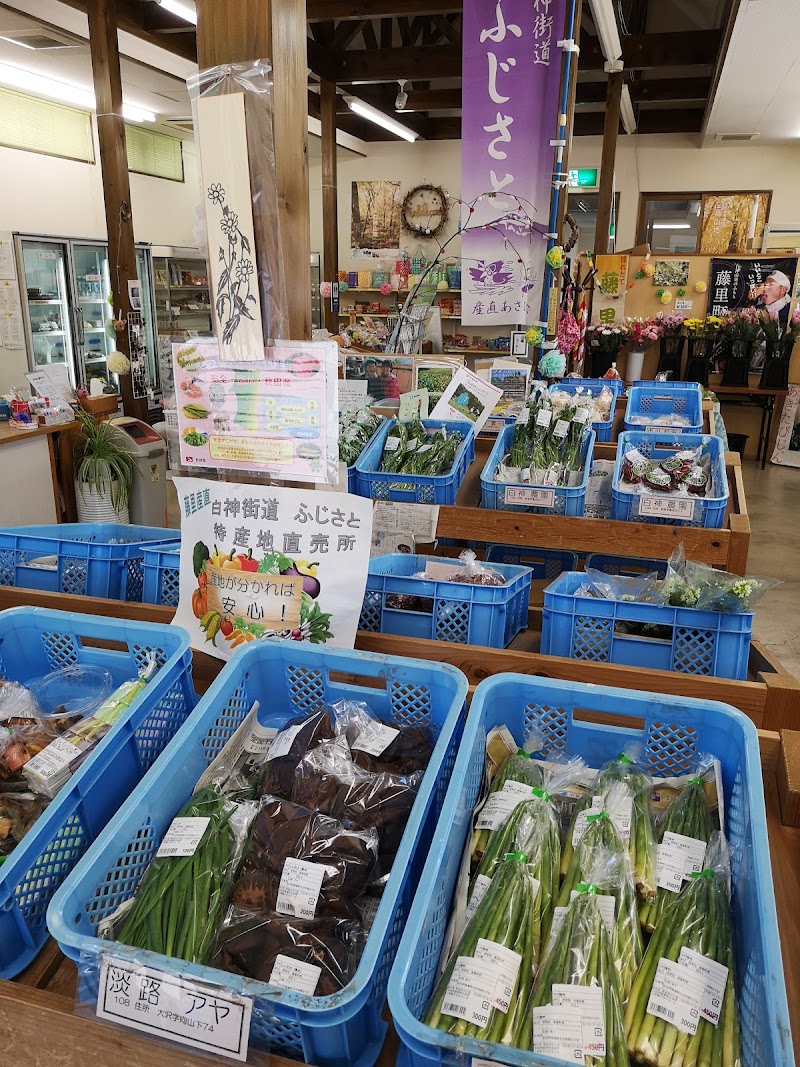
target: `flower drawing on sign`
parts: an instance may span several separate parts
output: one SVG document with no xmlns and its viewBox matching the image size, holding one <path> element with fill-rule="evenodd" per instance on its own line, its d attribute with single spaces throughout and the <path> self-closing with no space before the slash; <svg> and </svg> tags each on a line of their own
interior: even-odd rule
<svg viewBox="0 0 800 1067">
<path fill-rule="evenodd" d="M 219 262 L 225 265 L 218 281 L 216 291 L 216 313 L 222 328 L 222 344 L 230 344 L 242 318 L 253 319 L 249 304 L 256 304 L 256 297 L 251 291 L 251 279 L 255 272 L 250 242 L 241 230 L 238 216 L 225 202 L 225 189 L 219 182 L 208 185 L 207 197 L 212 203 L 222 208 L 222 216 L 220 220 L 220 229 L 227 239 L 227 247 L 220 245 L 218 251 Z"/>
<path fill-rule="evenodd" d="M 502 9 L 502 0 L 498 0 L 495 10 L 496 25 L 490 29 L 483 30 L 480 35 L 480 43 L 484 43 L 488 38 L 495 43 L 501 43 L 505 39 L 507 31 L 518 38 L 522 37 L 522 31 L 518 25 L 511 23 L 506 25 Z M 548 6 L 551 0 L 547 0 Z"/>
</svg>

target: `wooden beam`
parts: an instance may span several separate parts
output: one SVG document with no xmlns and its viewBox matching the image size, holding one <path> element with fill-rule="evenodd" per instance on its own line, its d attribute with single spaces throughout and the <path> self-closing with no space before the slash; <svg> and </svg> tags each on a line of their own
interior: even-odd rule
<svg viewBox="0 0 800 1067">
<path fill-rule="evenodd" d="M 624 76 L 623 71 L 609 74 L 608 79 L 599 184 L 597 216 L 594 247 L 595 255 L 606 254 L 609 249 L 609 234 L 614 188 L 614 174 L 616 150 L 619 131 L 621 95 Z"/>
<path fill-rule="evenodd" d="M 196 0 L 198 19 L 197 33 L 198 55 L 198 66 L 202 69 L 218 65 L 272 57 L 272 37 L 270 17 L 271 0 Z"/>
<path fill-rule="evenodd" d="M 146 25 L 145 18 L 145 7 L 154 5 L 145 5 L 134 0 L 116 0 L 116 27 L 182 58 L 195 62 L 197 58 L 195 38 L 193 32 L 185 35 L 162 35 Z M 88 14 L 89 0 L 62 0 L 67 6 Z M 192 32 L 194 27 L 189 27 Z"/>
<path fill-rule="evenodd" d="M 122 111 L 122 87 L 117 37 L 115 0 L 90 0 L 88 10 L 89 29 L 94 89 L 96 99 L 98 139 L 103 186 L 108 248 L 108 257 L 113 309 L 120 309 L 124 319 L 131 310 L 127 283 L 137 278 L 137 263 L 132 214 L 125 127 Z M 119 377 L 123 409 L 126 415 L 146 421 L 148 408 L 147 399 L 136 399 L 133 394 L 132 375 L 128 373 Z M 125 355 L 130 355 L 127 332 L 116 334 L 115 345 Z"/>
<path fill-rule="evenodd" d="M 339 75 L 341 66 L 341 53 L 309 37 L 306 42 L 308 67 L 322 79 L 335 81 Z"/>
<path fill-rule="evenodd" d="M 715 63 L 723 36 L 719 30 L 696 30 L 688 31 L 656 33 L 622 37 L 622 58 L 626 71 L 664 67 L 710 66 Z M 580 67 L 584 70 L 603 70 L 605 62 L 598 39 L 585 33 L 581 37 Z"/>
<path fill-rule="evenodd" d="M 328 281 L 336 281 L 338 269 L 338 217 L 337 188 L 336 107 L 337 97 L 335 84 L 324 80 L 321 84 L 321 134 L 322 210 L 323 244 L 323 258 L 322 279 Z M 338 315 L 331 311 L 329 299 L 322 298 L 326 327 L 332 335 L 338 334 Z"/>
<path fill-rule="evenodd" d="M 346 49 L 353 41 L 365 28 L 368 24 L 368 20 L 363 19 L 361 20 L 351 20 L 342 22 L 336 27 L 336 31 L 333 38 L 332 47 L 342 50 Z"/>
<path fill-rule="evenodd" d="M 680 108 L 665 110 L 641 110 L 638 115 L 637 130 L 639 134 L 673 133 L 677 132 L 688 133 L 698 132 L 701 127 L 702 109 Z M 573 131 L 575 136 L 601 136 L 604 128 L 604 111 L 579 112 L 575 115 Z"/>
<path fill-rule="evenodd" d="M 462 105 L 462 92 L 460 88 L 450 89 L 417 90 L 408 93 L 408 99 L 405 110 L 412 111 L 421 111 L 455 109 L 460 109 Z"/>
<path fill-rule="evenodd" d="M 337 77 L 338 83 L 350 83 L 354 81 L 383 82 L 401 79 L 427 79 L 456 78 L 461 76 L 461 51 L 448 46 L 414 46 L 395 49 L 380 49 L 373 51 L 346 52 L 341 58 L 341 67 Z"/>
<path fill-rule="evenodd" d="M 707 77 L 695 78 L 671 78 L 627 81 L 633 103 L 662 101 L 677 102 L 692 100 L 707 100 L 711 85 L 711 79 Z M 578 82 L 577 100 L 578 104 L 605 104 L 605 81 L 597 82 Z"/>
<path fill-rule="evenodd" d="M 393 20 L 390 18 L 382 18 L 380 24 L 380 48 L 384 49 L 392 47 L 393 31 Z"/>
<path fill-rule="evenodd" d="M 379 46 L 378 42 L 372 22 L 366 19 L 363 29 L 363 39 L 366 48 L 377 50 Z"/>
<path fill-rule="evenodd" d="M 313 22 L 327 19 L 344 20 L 398 16 L 409 16 L 461 12 L 463 8 L 463 3 L 444 2 L 446 0 L 359 0 L 358 4 L 350 0 L 307 0 L 306 11 L 308 21 Z"/>
</svg>

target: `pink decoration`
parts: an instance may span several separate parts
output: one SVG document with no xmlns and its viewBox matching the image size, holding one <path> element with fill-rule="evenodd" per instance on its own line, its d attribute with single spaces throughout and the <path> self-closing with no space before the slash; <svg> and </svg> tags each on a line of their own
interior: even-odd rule
<svg viewBox="0 0 800 1067">
<path fill-rule="evenodd" d="M 392 286 L 388 283 L 383 283 L 380 287 L 380 291 L 382 295 L 386 296 L 392 294 Z"/>
<path fill-rule="evenodd" d="M 332 286 L 330 282 L 325 281 L 321 283 L 320 288 L 320 295 L 324 298 L 330 298 L 332 291 Z"/>
<path fill-rule="evenodd" d="M 576 320 L 571 311 L 566 311 L 560 316 L 557 329 L 557 337 L 558 349 L 567 355 L 571 354 L 576 347 L 580 338 L 580 330 Z"/>
</svg>

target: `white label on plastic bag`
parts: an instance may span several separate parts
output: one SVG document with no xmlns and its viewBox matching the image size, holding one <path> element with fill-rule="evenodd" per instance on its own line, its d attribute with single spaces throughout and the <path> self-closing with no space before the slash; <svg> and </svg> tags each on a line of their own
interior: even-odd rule
<svg viewBox="0 0 800 1067">
<path fill-rule="evenodd" d="M 374 920 L 381 902 L 379 898 L 372 896 L 363 896 L 359 901 L 358 905 L 362 918 L 362 923 L 365 933 L 369 934 L 374 923 Z"/>
<path fill-rule="evenodd" d="M 609 933 L 612 934 L 615 916 L 615 910 L 616 900 L 612 895 L 604 894 L 594 894 L 594 898 L 597 902 L 601 917 Z M 580 895 L 576 890 L 572 890 L 570 894 L 570 901 Z M 563 924 L 563 917 L 561 921 Z"/>
<path fill-rule="evenodd" d="M 553 429 L 553 436 L 557 438 L 562 439 L 566 436 L 569 425 L 569 420 L 562 419 L 558 419 Z"/>
<path fill-rule="evenodd" d="M 470 957 L 458 956 L 453 968 L 442 1003 L 442 1013 L 455 1016 L 482 1029 L 488 1024 L 495 993 L 496 979 L 495 973 L 483 962 Z"/>
<path fill-rule="evenodd" d="M 516 425 L 525 425 L 528 423 L 530 415 L 530 409 L 526 406 L 518 413 L 516 420 Z"/>
<path fill-rule="evenodd" d="M 664 834 L 662 843 L 657 846 L 656 857 L 656 884 L 674 893 L 680 892 L 683 881 L 691 878 L 692 873 L 699 873 L 702 869 L 707 845 L 704 841 L 668 831 Z"/>
<path fill-rule="evenodd" d="M 685 946 L 684 946 L 679 954 L 678 963 L 691 970 L 702 978 L 705 986 L 700 1008 L 702 1017 L 715 1026 L 719 1023 L 720 1013 L 725 993 L 728 975 L 728 967 Z"/>
<path fill-rule="evenodd" d="M 427 443 L 420 446 L 418 450 L 418 455 L 429 451 L 433 448 L 433 443 Z"/>
<path fill-rule="evenodd" d="M 266 727 L 261 725 L 256 721 L 253 726 L 244 743 L 244 751 L 250 754 L 257 755 L 261 755 L 268 752 L 278 734 L 275 728 Z"/>
<path fill-rule="evenodd" d="M 533 1053 L 541 1055 L 545 1055 L 583 1065 L 585 1061 L 583 1046 L 583 1030 L 580 1014 L 569 1009 L 550 1005 L 533 1008 Z"/>
<path fill-rule="evenodd" d="M 572 419 L 573 422 L 582 424 L 588 421 L 590 413 L 589 409 L 585 407 L 579 407 Z"/>
<path fill-rule="evenodd" d="M 469 922 L 478 906 L 483 898 L 491 883 L 491 878 L 483 875 L 478 875 L 476 879 L 474 888 L 466 907 L 465 916 L 465 923 Z"/>
<path fill-rule="evenodd" d="M 584 1056 L 604 1057 L 606 1053 L 606 1044 L 602 986 L 581 986 L 555 983 L 552 987 L 552 1001 L 553 1007 L 561 1008 L 566 1007 L 580 1013 L 582 1030 Z"/>
<path fill-rule="evenodd" d="M 399 734 L 400 730 L 375 721 L 369 723 L 359 735 L 355 743 L 351 746 L 353 750 L 360 750 L 374 756 L 380 756 Z"/>
<path fill-rule="evenodd" d="M 280 883 L 275 910 L 281 914 L 293 915 L 300 918 L 311 919 L 315 916 L 319 895 L 326 868 L 321 864 L 289 858 L 285 861 Z"/>
<path fill-rule="evenodd" d="M 539 411 L 536 417 L 536 425 L 540 427 L 548 427 L 552 419 L 552 412 L 548 409 L 544 409 Z"/>
<path fill-rule="evenodd" d="M 573 849 L 577 848 L 588 826 L 588 820 L 590 816 L 598 814 L 602 809 L 603 798 L 598 796 L 593 796 L 591 802 L 590 807 L 582 810 L 577 814 L 573 828 L 572 841 L 572 845 Z"/>
<path fill-rule="evenodd" d="M 480 937 L 475 950 L 475 959 L 480 961 L 495 975 L 495 988 L 492 1005 L 505 1014 L 509 1011 L 512 996 L 523 957 L 513 950 L 486 939 Z"/>
<path fill-rule="evenodd" d="M 669 517 L 691 522 L 694 518 L 696 500 L 670 496 L 662 497 L 651 495 L 641 495 L 639 499 L 639 514 L 648 516 Z"/>
<path fill-rule="evenodd" d="M 417 438 L 412 438 L 407 441 L 405 448 L 405 451 L 409 452 L 417 449 L 419 442 Z"/>
<path fill-rule="evenodd" d="M 96 1013 L 98 1017 L 145 1033 L 243 1062 L 247 1059 L 252 1008 L 252 1000 L 210 984 L 192 982 L 180 976 L 156 970 L 132 961 L 102 956 Z"/>
<path fill-rule="evenodd" d="M 43 750 L 38 753 L 25 765 L 24 770 L 25 775 L 46 781 L 64 771 L 80 754 L 80 749 L 62 737 L 55 737 Z"/>
<path fill-rule="evenodd" d="M 531 799 L 533 795 L 530 783 L 521 782 L 513 779 L 507 779 L 502 788 L 502 792 L 508 792 L 519 796 L 524 800 Z"/>
<path fill-rule="evenodd" d="M 303 724 L 298 724 L 287 728 L 276 735 L 270 747 L 267 757 L 267 761 L 284 756 L 288 754 L 295 738 L 302 728 Z"/>
<path fill-rule="evenodd" d="M 156 854 L 156 858 L 181 857 L 193 856 L 210 822 L 210 817 L 180 817 L 174 819 L 167 831 Z"/>
<path fill-rule="evenodd" d="M 296 960 L 281 954 L 277 954 L 269 980 L 270 984 L 301 993 L 310 995 L 314 995 L 322 971 L 321 967 L 301 961 Z"/>
<path fill-rule="evenodd" d="M 400 444 L 400 438 L 396 437 L 388 437 L 385 443 L 384 450 L 388 452 L 393 452 L 397 450 Z"/>
<path fill-rule="evenodd" d="M 505 488 L 505 496 L 504 500 L 505 504 L 533 505 L 546 508 L 554 508 L 555 490 L 508 485 Z"/>
<path fill-rule="evenodd" d="M 666 1021 L 682 1032 L 692 1035 L 696 1033 L 701 1013 L 700 1008 L 705 988 L 704 978 L 689 968 L 668 960 L 662 957 L 659 961 L 647 1005 L 646 1012 Z"/>
<path fill-rule="evenodd" d="M 503 826 L 517 805 L 523 801 L 524 797 L 512 791 L 501 790 L 490 794 L 478 816 L 475 829 L 496 831 Z"/>
<path fill-rule="evenodd" d="M 563 926 L 567 910 L 567 906 L 556 906 L 553 911 L 552 919 L 547 949 L 548 951 L 557 938 Z"/>
<path fill-rule="evenodd" d="M 606 797 L 605 809 L 608 813 L 615 828 L 622 839 L 626 841 L 630 840 L 633 804 L 633 798 L 630 796 L 620 796 L 615 806 L 610 806 Z"/>
</svg>

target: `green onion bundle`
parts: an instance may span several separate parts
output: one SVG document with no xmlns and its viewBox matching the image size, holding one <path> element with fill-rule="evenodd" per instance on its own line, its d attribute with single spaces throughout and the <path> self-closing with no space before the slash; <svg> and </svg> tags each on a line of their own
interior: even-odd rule
<svg viewBox="0 0 800 1067">
<path fill-rule="evenodd" d="M 442 428 L 429 436 L 422 422 L 416 419 L 410 423 L 393 423 L 386 438 L 379 471 L 386 473 L 411 474 L 433 476 L 446 473 L 452 466 L 463 437 L 459 432 L 446 433 Z"/>
<path fill-rule="evenodd" d="M 655 1067 L 741 1067 L 739 1021 L 734 988 L 733 950 L 729 914 L 726 873 L 707 867 L 700 873 L 694 873 L 692 879 L 665 909 L 651 940 L 628 1002 L 624 1019 L 630 1055 L 635 1062 Z M 704 982 L 711 968 L 717 971 L 716 979 L 721 997 L 714 995 L 706 983 L 704 995 L 692 998 L 688 981 L 701 973 Z M 673 986 L 681 998 L 679 1002 L 665 998 L 663 978 L 671 964 L 678 964 L 671 971 Z M 728 969 L 726 975 L 714 963 Z M 698 960 L 694 953 L 706 959 Z"/>
<path fill-rule="evenodd" d="M 684 790 L 669 807 L 659 826 L 658 834 L 659 848 L 664 844 L 665 834 L 670 833 L 709 843 L 712 833 L 711 819 L 702 779 L 697 777 L 691 779 Z M 640 904 L 639 915 L 642 927 L 649 931 L 656 929 L 667 905 L 675 899 L 676 894 L 664 887 L 658 887 L 655 900 Z"/>
<path fill-rule="evenodd" d="M 525 1048 L 529 1041 L 530 1022 L 526 1008 L 531 991 L 535 967 L 533 933 L 541 903 L 540 887 L 525 854 L 507 855 L 499 865 L 488 889 L 459 940 L 455 951 L 436 986 L 423 1019 L 429 1025 L 451 1034 Z"/>
<path fill-rule="evenodd" d="M 509 756 L 500 767 L 491 784 L 489 795 L 506 790 L 508 782 L 527 787 L 542 787 L 542 771 L 524 750 L 519 749 L 516 754 Z M 479 863 L 486 850 L 493 832 L 489 829 L 476 830 L 473 834 L 471 850 L 472 863 Z M 503 853 L 511 851 L 527 851 L 524 849 L 515 849 L 505 848 Z M 525 790 L 519 790 L 522 795 Z"/>
<path fill-rule="evenodd" d="M 153 859 L 117 939 L 121 943 L 192 962 L 207 963 L 211 957 L 227 904 L 237 853 L 236 837 L 229 821 L 238 809 L 211 787 L 197 792 L 179 813 L 178 818 L 206 818 L 210 820 L 192 856 L 174 856 Z"/>
<path fill-rule="evenodd" d="M 357 411 L 343 413 L 340 418 L 339 435 L 339 460 L 347 466 L 352 466 L 357 460 L 372 435 L 380 424 L 382 418 L 368 408 L 363 408 Z"/>
<path fill-rule="evenodd" d="M 533 1035 L 532 1046 L 535 1053 L 541 1048 L 540 1014 L 536 1010 L 552 1005 L 565 986 L 590 987 L 599 988 L 602 1007 L 605 1051 L 594 1054 L 584 1046 L 584 1064 L 588 1067 L 628 1067 L 629 1062 L 625 1042 L 620 995 L 611 942 L 597 899 L 598 888 L 590 884 L 579 884 L 576 895 L 568 904 L 563 923 L 550 944 L 539 972 L 531 1003 Z"/>
<path fill-rule="evenodd" d="M 529 399 L 522 421 L 515 423 L 508 459 L 509 466 L 522 469 L 530 468 L 533 484 L 568 485 L 572 474 L 581 471 L 583 464 L 581 458 L 588 428 L 584 416 L 588 410 L 583 403 L 573 403 L 566 406 L 556 416 L 548 393 L 538 392 Z"/>
</svg>

